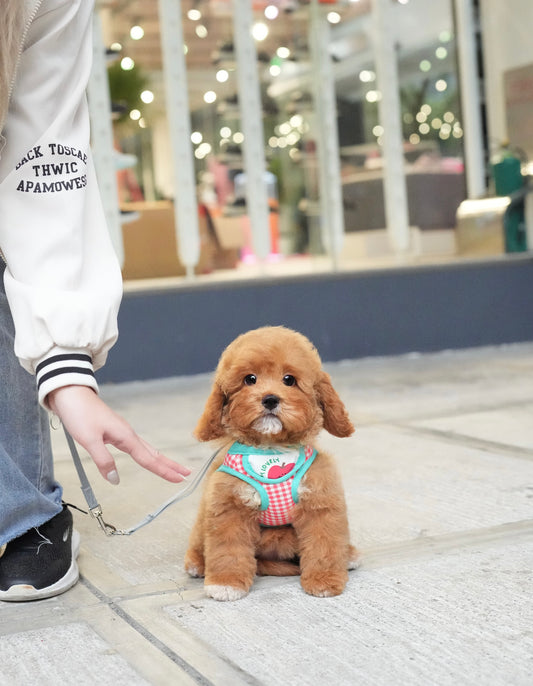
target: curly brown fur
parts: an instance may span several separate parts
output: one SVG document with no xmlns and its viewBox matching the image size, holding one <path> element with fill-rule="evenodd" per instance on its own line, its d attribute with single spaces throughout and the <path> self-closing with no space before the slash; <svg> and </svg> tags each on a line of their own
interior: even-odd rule
<svg viewBox="0 0 533 686">
<path fill-rule="evenodd" d="M 244 333 L 234 340 L 222 354 L 216 371 L 212 389 L 194 433 L 200 441 L 219 439 L 223 447 L 210 470 L 185 558 L 185 568 L 191 576 L 204 576 L 206 593 L 217 600 L 235 600 L 247 594 L 256 575 L 301 575 L 301 584 L 305 591 L 316 596 L 332 596 L 342 593 L 348 577 L 347 570 L 356 567 L 357 551 L 350 545 L 345 499 L 340 479 L 331 456 L 320 450 L 299 485 L 298 502 L 292 509 L 292 524 L 284 526 L 261 527 L 258 497 L 253 487 L 233 475 L 218 471 L 228 447 L 235 441 L 257 447 L 284 447 L 313 443 L 322 428 L 339 437 L 347 437 L 355 431 L 343 404 L 324 371 L 317 351 L 304 335 L 283 327 L 265 327 Z M 269 410 L 263 402 L 266 396 L 276 396 L 277 405 Z"/>
</svg>

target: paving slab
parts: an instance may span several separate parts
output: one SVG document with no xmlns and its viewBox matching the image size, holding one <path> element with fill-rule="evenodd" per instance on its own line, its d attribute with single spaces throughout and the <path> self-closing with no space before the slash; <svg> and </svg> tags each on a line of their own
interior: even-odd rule
<svg viewBox="0 0 533 686">
<path fill-rule="evenodd" d="M 328 599 L 304 597 L 297 581 L 256 589 L 239 603 L 210 603 L 206 598 L 165 608 L 173 620 L 190 631 L 212 650 L 222 654 L 262 684 L 336 684 L 340 686 L 398 684 L 472 685 L 505 683 L 517 686 L 530 686 L 533 672 L 533 647 L 531 583 L 533 579 L 533 537 L 531 533 L 522 550 L 512 543 L 482 550 L 476 546 L 443 556 L 370 571 L 363 569 L 351 575 L 347 592 L 340 597 Z"/>
</svg>

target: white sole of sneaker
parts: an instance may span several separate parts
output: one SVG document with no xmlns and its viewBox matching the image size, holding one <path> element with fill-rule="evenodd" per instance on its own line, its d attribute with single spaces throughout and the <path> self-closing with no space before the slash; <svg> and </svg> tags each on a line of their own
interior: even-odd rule
<svg viewBox="0 0 533 686">
<path fill-rule="evenodd" d="M 13 602 L 21 602 L 39 600 L 59 595 L 65 592 L 74 586 L 77 582 L 79 578 L 79 571 L 77 563 L 77 558 L 79 553 L 80 539 L 80 534 L 74 529 L 72 536 L 72 562 L 68 570 L 64 576 L 52 585 L 42 589 L 36 589 L 30 585 L 23 584 L 11 586 L 7 591 L 0 591 L 0 601 Z"/>
</svg>

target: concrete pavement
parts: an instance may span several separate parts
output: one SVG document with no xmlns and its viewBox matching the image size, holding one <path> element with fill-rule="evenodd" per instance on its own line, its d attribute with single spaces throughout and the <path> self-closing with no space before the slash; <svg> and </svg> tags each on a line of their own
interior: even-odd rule
<svg viewBox="0 0 533 686">
<path fill-rule="evenodd" d="M 80 584 L 60 597 L 28 604 L 0 604 L 0 683 L 15 686 L 202 684 L 229 685 L 438 685 L 529 686 L 533 680 L 533 344 L 342 362 L 326 366 L 358 429 L 350 440 L 323 435 L 320 442 L 337 456 L 344 479 L 353 539 L 362 552 L 362 567 L 353 573 L 343 596 L 322 600 L 305 595 L 296 578 L 259 578 L 248 597 L 235 603 L 219 603 L 204 597 L 201 580 L 188 579 L 181 564 L 199 496 L 199 491 L 129 538 L 105 538 L 92 519 L 76 512 L 75 523 L 82 536 Z M 138 432 L 168 455 L 197 469 L 211 453 L 208 446 L 197 444 L 191 433 L 209 391 L 210 375 L 103 387 L 102 395 L 135 426 Z M 118 456 L 121 485 L 115 488 L 101 480 L 91 463 L 86 466 L 107 520 L 120 527 L 130 527 L 177 490 L 141 470 L 126 457 Z M 62 432 L 53 434 L 58 477 L 65 486 L 65 500 L 85 507 Z"/>
</svg>

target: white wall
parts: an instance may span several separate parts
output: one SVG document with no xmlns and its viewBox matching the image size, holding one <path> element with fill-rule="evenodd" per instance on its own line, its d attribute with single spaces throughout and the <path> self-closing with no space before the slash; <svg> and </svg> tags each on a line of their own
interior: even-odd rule
<svg viewBox="0 0 533 686">
<path fill-rule="evenodd" d="M 505 110 L 503 75 L 506 70 L 533 63 L 533 0 L 481 0 L 481 17 L 483 37 L 489 138 L 493 146 L 508 138 Z"/>
</svg>

